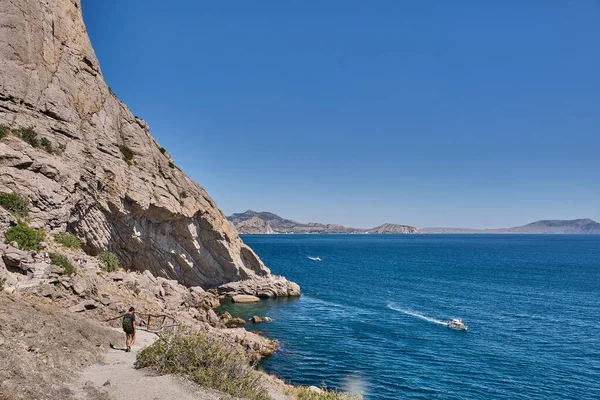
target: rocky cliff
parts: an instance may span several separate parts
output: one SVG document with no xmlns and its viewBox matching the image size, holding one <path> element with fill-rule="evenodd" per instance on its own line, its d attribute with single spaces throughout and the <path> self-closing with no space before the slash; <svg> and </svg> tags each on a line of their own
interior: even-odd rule
<svg viewBox="0 0 600 400">
<path fill-rule="evenodd" d="M 135 116 L 115 96 L 106 84 L 83 22 L 80 0 L 0 0 L 0 126 L 6 136 L 0 134 L 0 193 L 18 192 L 29 200 L 29 225 L 48 230 L 68 230 L 81 238 L 88 255 L 108 250 L 117 254 L 123 266 L 137 270 L 150 270 L 154 275 L 173 278 L 189 286 L 199 285 L 207 287 L 258 276 L 266 277 L 271 273 L 252 250 L 245 245 L 205 190 L 178 169 L 169 155 L 150 134 L 148 124 Z M 0 235 L 15 218 L 0 208 Z"/>
<path fill-rule="evenodd" d="M 268 212 L 256 212 L 248 209 L 246 212 L 233 214 L 227 217 L 234 225 L 240 234 L 261 234 L 284 233 L 312 234 L 316 233 L 333 234 L 365 234 L 369 233 L 378 234 L 409 234 L 418 233 L 418 229 L 412 226 L 392 224 L 384 224 L 374 228 L 368 229 L 347 227 L 335 224 L 307 223 L 301 223 L 291 220 L 283 218 L 275 214 Z"/>
</svg>

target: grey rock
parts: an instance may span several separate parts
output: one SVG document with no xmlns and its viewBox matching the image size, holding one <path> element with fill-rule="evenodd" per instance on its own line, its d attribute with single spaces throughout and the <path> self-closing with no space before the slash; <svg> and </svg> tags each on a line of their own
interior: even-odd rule
<svg viewBox="0 0 600 400">
<path fill-rule="evenodd" d="M 10 246 L 6 249 L 5 249 L 2 255 L 2 258 L 6 266 L 11 267 L 20 268 L 24 270 L 30 269 L 26 265 L 34 262 L 32 255 L 29 251 L 19 250 L 18 247 Z"/>
<path fill-rule="evenodd" d="M 109 275 L 110 278 L 114 281 L 123 281 L 125 274 L 121 272 L 111 272 Z"/>
<path fill-rule="evenodd" d="M 260 298 L 250 295 L 236 295 L 232 297 L 232 302 L 237 303 L 247 303 L 256 302 L 260 301 Z"/>
<path fill-rule="evenodd" d="M 225 322 L 224 322 L 227 327 L 234 327 L 241 326 L 246 324 L 246 322 L 244 319 L 237 317 L 233 318 L 231 318 Z"/>
<path fill-rule="evenodd" d="M 53 285 L 49 284 L 46 284 L 41 286 L 38 293 L 43 297 L 55 297 L 57 293 L 56 289 Z"/>
<path fill-rule="evenodd" d="M 132 272 L 125 274 L 125 276 L 123 278 L 123 283 L 127 284 L 128 285 L 133 285 L 137 280 L 136 274 Z"/>
<path fill-rule="evenodd" d="M 149 270 L 145 270 L 144 272 L 143 270 L 143 275 L 147 277 L 150 281 L 151 282 L 156 285 L 157 283 L 157 281 L 153 274 Z"/>
<path fill-rule="evenodd" d="M 283 276 L 271 276 L 265 277 L 258 277 L 248 280 L 233 282 L 219 286 L 217 289 L 219 295 L 223 295 L 231 297 L 240 294 L 250 295 L 264 298 L 294 296 L 300 296 L 300 287 L 296 284 L 285 279 Z"/>
<path fill-rule="evenodd" d="M 267 317 L 253 316 L 251 319 L 252 322 L 256 324 L 261 323 L 267 322 L 271 322 L 273 320 L 269 317 Z"/>
<path fill-rule="evenodd" d="M 73 292 L 78 295 L 84 295 L 88 288 L 87 282 L 83 279 L 78 277 L 74 277 L 71 282 Z"/>
<path fill-rule="evenodd" d="M 98 305 L 94 300 L 88 299 L 90 300 L 85 300 L 69 308 L 70 313 L 71 312 L 81 312 L 85 311 L 89 309 L 94 309 L 98 307 Z"/>
</svg>

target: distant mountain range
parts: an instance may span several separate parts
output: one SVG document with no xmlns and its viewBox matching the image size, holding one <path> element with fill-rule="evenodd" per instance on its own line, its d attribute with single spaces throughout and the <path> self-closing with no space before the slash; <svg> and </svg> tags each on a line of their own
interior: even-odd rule
<svg viewBox="0 0 600 400">
<path fill-rule="evenodd" d="M 341 225 L 332 224 L 310 223 L 301 223 L 291 220 L 285 219 L 275 214 L 268 212 L 257 212 L 249 210 L 243 213 L 237 213 L 227 217 L 241 234 L 274 234 L 281 233 L 312 234 L 317 233 L 338 234 L 343 233 L 348 234 L 353 233 L 368 234 L 366 233 L 379 234 L 407 234 L 418 233 L 418 228 L 411 226 L 392 224 L 384 224 L 374 228 L 369 229 L 345 227 Z"/>
<path fill-rule="evenodd" d="M 590 219 L 577 219 L 573 220 L 541 220 L 526 225 L 508 228 L 492 229 L 477 229 L 455 228 L 424 228 L 419 230 L 420 233 L 433 233 L 454 234 L 458 233 L 471 234 L 560 234 L 600 234 L 600 224 Z"/>
<path fill-rule="evenodd" d="M 590 219 L 560 220 L 541 220 L 526 225 L 508 228 L 492 229 L 446 228 L 425 228 L 419 229 L 413 226 L 393 224 L 384 224 L 377 227 L 368 229 L 347 227 L 335 224 L 307 223 L 301 223 L 281 217 L 269 212 L 257 212 L 250 210 L 243 213 L 237 213 L 227 217 L 241 234 L 279 234 L 284 233 L 307 234 L 321 233 L 326 234 L 414 234 L 418 233 L 425 234 L 561 234 L 600 234 L 600 224 Z"/>
</svg>

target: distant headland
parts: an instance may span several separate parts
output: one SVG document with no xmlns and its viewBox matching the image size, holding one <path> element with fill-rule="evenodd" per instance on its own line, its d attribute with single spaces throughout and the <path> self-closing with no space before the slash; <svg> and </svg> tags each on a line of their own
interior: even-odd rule
<svg viewBox="0 0 600 400">
<path fill-rule="evenodd" d="M 366 234 L 370 233 L 375 234 L 411 234 L 418 233 L 418 229 L 413 226 L 393 224 L 385 224 L 369 229 L 346 227 L 335 224 L 325 224 L 312 222 L 308 223 L 301 223 L 291 220 L 283 218 L 275 214 L 268 212 L 257 212 L 249 210 L 243 213 L 236 213 L 226 218 L 233 223 L 240 234 L 283 234 L 287 233 L 302 234 Z"/>
<path fill-rule="evenodd" d="M 440 227 L 428 228 L 419 228 L 412 226 L 387 223 L 373 228 L 356 228 L 333 224 L 327 224 L 312 222 L 306 224 L 283 218 L 273 213 L 248 210 L 246 212 L 233 214 L 227 218 L 236 228 L 240 234 L 346 234 L 473 234 L 600 234 L 600 224 L 588 218 L 571 220 L 541 220 L 521 226 L 507 228 L 491 229 L 449 228 Z"/>
</svg>

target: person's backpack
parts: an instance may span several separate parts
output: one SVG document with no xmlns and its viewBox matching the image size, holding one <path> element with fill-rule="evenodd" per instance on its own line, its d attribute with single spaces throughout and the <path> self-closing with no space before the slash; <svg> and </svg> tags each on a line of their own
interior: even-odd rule
<svg viewBox="0 0 600 400">
<path fill-rule="evenodd" d="M 133 327 L 131 319 L 129 314 L 127 313 L 123 316 L 122 325 L 124 332 L 129 333 L 133 332 Z"/>
</svg>

